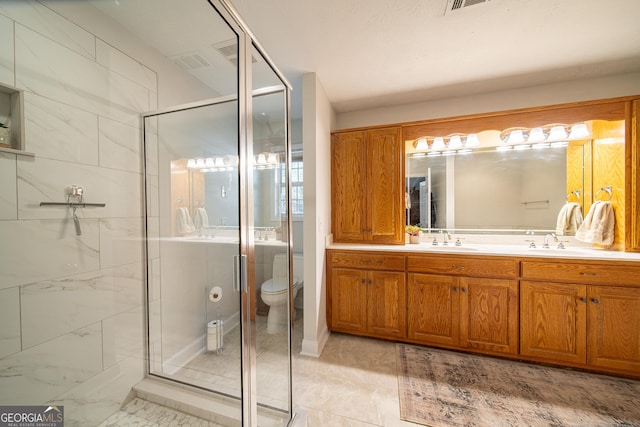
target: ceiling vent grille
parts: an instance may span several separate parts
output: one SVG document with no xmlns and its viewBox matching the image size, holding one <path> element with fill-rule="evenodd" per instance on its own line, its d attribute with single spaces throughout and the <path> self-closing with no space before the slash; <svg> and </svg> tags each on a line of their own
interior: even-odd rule
<svg viewBox="0 0 640 427">
<path fill-rule="evenodd" d="M 230 39 L 213 45 L 213 46 L 221 55 L 229 61 L 236 67 L 238 63 L 238 57 L 237 59 L 238 51 L 237 39 Z M 257 59 L 252 55 L 252 63 L 256 63 Z"/>
<path fill-rule="evenodd" d="M 465 8 L 471 6 L 479 4 L 486 3 L 490 2 L 492 0 L 448 0 L 447 7 L 445 11 L 445 15 Z"/>
<path fill-rule="evenodd" d="M 182 68 L 187 71 L 203 68 L 209 67 L 211 65 L 199 54 L 195 53 L 191 54 L 180 55 L 172 58 L 173 62 Z"/>
</svg>

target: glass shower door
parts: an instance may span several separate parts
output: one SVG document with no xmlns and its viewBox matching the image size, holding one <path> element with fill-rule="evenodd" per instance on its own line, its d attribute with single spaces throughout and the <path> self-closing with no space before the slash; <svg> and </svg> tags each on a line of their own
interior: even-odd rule
<svg viewBox="0 0 640 427">
<path fill-rule="evenodd" d="M 239 289 L 237 261 L 240 253 L 240 195 L 238 165 L 238 101 L 230 96 L 158 113 L 145 117 L 145 138 L 149 156 L 157 156 L 158 175 L 157 188 L 147 194 L 157 194 L 157 200 L 148 200 L 147 228 L 149 233 L 148 245 L 149 365 L 150 374 L 237 399 L 237 418 L 242 419 L 241 294 Z M 147 186 L 153 187 L 153 176 L 147 171 Z M 151 238 L 155 229 L 158 239 Z"/>
<path fill-rule="evenodd" d="M 247 185 L 243 191 L 241 183 L 242 163 L 238 133 L 238 100 L 232 95 L 151 114 L 144 119 L 147 166 L 147 182 L 149 374 L 224 396 L 227 407 L 231 404 L 239 421 L 245 417 L 247 393 L 254 409 L 249 417 L 261 420 L 261 425 L 286 426 L 291 418 L 291 327 L 292 299 L 301 284 L 302 274 L 292 281 L 291 253 L 289 207 L 287 89 L 281 85 L 261 87 L 252 93 L 253 133 L 246 161 Z M 241 287 L 240 274 L 246 278 Z"/>
<path fill-rule="evenodd" d="M 254 289 L 256 350 L 256 385 L 258 409 L 258 417 L 265 416 L 271 420 L 279 419 L 280 423 L 273 423 L 269 425 L 286 425 L 292 405 L 291 396 L 291 347 L 292 305 L 294 294 L 300 289 L 302 277 L 290 281 L 292 263 L 302 256 L 293 257 L 290 244 L 289 191 L 287 167 L 289 160 L 288 140 L 289 126 L 287 113 L 288 93 L 280 80 L 255 47 L 252 54 L 255 59 L 252 76 L 253 86 L 252 108 L 253 112 L 253 139 L 252 143 L 253 159 L 253 196 L 255 285 Z"/>
</svg>

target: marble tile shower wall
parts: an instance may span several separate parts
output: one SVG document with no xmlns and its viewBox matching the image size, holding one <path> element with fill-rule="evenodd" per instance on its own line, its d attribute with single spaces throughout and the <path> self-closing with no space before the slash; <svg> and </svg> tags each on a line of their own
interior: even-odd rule
<svg viewBox="0 0 640 427">
<path fill-rule="evenodd" d="M 144 376 L 145 358 L 143 212 L 141 123 L 139 113 L 157 108 L 157 73 L 36 1 L 0 2 L 0 83 L 24 90 L 25 150 L 35 154 L 35 158 L 0 152 L 0 404 L 64 404 L 67 425 L 94 425 L 118 409 L 133 384 Z M 67 208 L 39 208 L 40 201 L 65 201 L 65 188 L 72 184 L 84 186 L 86 202 L 107 203 L 105 208 L 78 209 L 83 235 L 77 236 Z M 150 256 L 157 258 L 157 248 L 151 247 Z"/>
</svg>

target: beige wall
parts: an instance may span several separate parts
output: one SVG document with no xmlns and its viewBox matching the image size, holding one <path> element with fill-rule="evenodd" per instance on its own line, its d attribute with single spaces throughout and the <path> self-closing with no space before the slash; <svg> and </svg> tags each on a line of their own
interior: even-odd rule
<svg viewBox="0 0 640 427">
<path fill-rule="evenodd" d="M 340 113 L 337 114 L 336 129 L 345 129 L 357 127 L 415 121 L 487 112 L 491 112 L 522 108 L 616 97 L 640 94 L 640 73 L 633 73 L 592 79 L 578 80 L 468 96 L 437 100 L 426 102 L 391 106 L 379 108 Z"/>
<path fill-rule="evenodd" d="M 328 337 L 326 321 L 326 281 L 324 276 L 325 252 L 325 238 L 331 231 L 330 216 L 330 133 L 335 122 L 335 116 L 325 92 L 315 73 L 308 73 L 303 76 L 303 138 L 305 181 L 304 186 L 304 258 L 304 337 L 302 345 L 302 354 L 315 356 L 319 355 Z"/>
</svg>

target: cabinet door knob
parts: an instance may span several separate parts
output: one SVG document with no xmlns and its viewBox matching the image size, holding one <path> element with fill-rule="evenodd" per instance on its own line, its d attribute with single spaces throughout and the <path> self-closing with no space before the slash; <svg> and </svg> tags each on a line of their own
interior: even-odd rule
<svg viewBox="0 0 640 427">
<path fill-rule="evenodd" d="M 361 279 L 361 284 L 365 284 L 365 280 L 363 279 Z"/>
<path fill-rule="evenodd" d="M 596 304 L 600 302 L 599 299 L 593 298 L 592 297 L 591 302 L 596 303 Z"/>
<path fill-rule="evenodd" d="M 454 292 L 458 292 L 458 288 L 456 287 L 454 287 L 453 290 Z"/>
<path fill-rule="evenodd" d="M 369 279 L 368 284 L 372 284 L 372 280 L 370 280 Z"/>
<path fill-rule="evenodd" d="M 587 298 L 583 298 L 585 297 L 581 298 L 580 297 L 580 301 L 584 303 L 586 303 L 588 301 Z"/>
<path fill-rule="evenodd" d="M 464 293 L 468 292 L 467 291 L 467 289 L 465 288 L 461 288 L 461 291 Z"/>
</svg>

